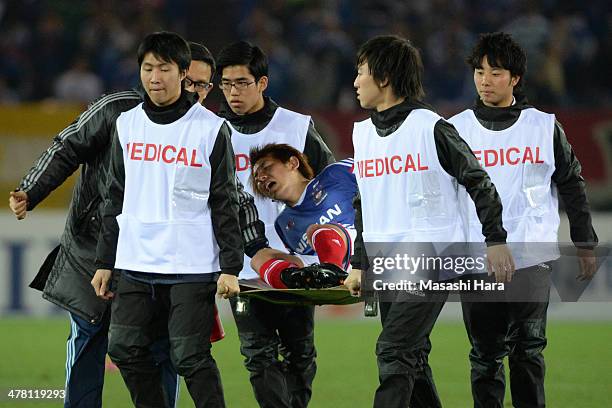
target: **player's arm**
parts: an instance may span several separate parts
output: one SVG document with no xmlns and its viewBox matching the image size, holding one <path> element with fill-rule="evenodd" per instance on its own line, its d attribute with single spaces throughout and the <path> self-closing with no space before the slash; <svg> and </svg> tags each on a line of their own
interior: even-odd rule
<svg viewBox="0 0 612 408">
<path fill-rule="evenodd" d="M 239 200 L 236 187 L 235 164 L 234 154 L 230 139 L 230 129 L 224 122 L 220 129 L 210 156 L 211 170 L 211 177 L 209 203 L 214 233 L 220 249 L 219 258 L 221 273 L 218 282 L 218 293 L 227 298 L 239 293 L 237 277 L 243 266 L 244 252 L 239 220 Z"/>
<path fill-rule="evenodd" d="M 107 108 L 107 97 L 103 97 L 94 103 L 73 122 L 53 138 L 52 144 L 39 158 L 20 183 L 19 190 L 24 192 L 27 196 L 27 209 L 31 210 L 67 179 L 82 164 L 91 160 L 99 154 L 109 143 L 109 130 Z"/>
<path fill-rule="evenodd" d="M 578 279 L 582 280 L 591 278 L 596 273 L 596 260 L 593 248 L 598 244 L 598 237 L 593 227 L 589 203 L 587 198 L 585 181 L 581 175 L 581 166 L 570 144 L 560 123 L 556 121 L 553 139 L 555 163 L 555 170 L 552 176 L 552 180 L 556 185 L 567 214 L 570 226 L 570 237 L 578 249 L 579 260 L 581 269 Z"/>
<path fill-rule="evenodd" d="M 313 170 L 315 175 L 317 175 L 328 165 L 336 161 L 330 149 L 325 143 L 323 139 L 316 129 L 312 120 L 311 119 L 306 137 L 304 149 L 304 153 L 308 159 L 309 163 Z"/>
<path fill-rule="evenodd" d="M 489 275 L 494 273 L 498 282 L 510 282 L 514 269 L 514 260 L 505 244 L 507 235 L 502 222 L 502 203 L 494 185 L 487 173 L 483 170 L 469 146 L 460 136 L 453 125 L 441 119 L 436 124 L 434 128 L 434 138 L 438 157 L 441 165 L 446 172 L 457 180 L 459 184 L 463 185 L 473 201 L 475 205 L 478 217 L 482 225 L 482 230 L 487 246 L 487 261 L 489 265 Z"/>
<path fill-rule="evenodd" d="M 104 299 L 109 299 L 113 297 L 113 293 L 109 291 L 112 272 L 115 262 L 119 228 L 116 218 L 122 211 L 124 196 L 125 174 L 123 156 L 123 150 L 115 129 L 112 141 L 110 152 L 110 159 L 106 182 L 106 188 L 102 198 L 104 203 L 102 214 L 101 225 L 97 246 L 95 264 L 97 269 L 91 282 L 97 295 Z"/>
</svg>

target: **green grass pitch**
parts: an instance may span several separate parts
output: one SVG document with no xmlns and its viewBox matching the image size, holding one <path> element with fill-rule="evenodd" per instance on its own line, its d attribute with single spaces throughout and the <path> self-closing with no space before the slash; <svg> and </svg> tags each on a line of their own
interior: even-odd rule
<svg viewBox="0 0 612 408">
<path fill-rule="evenodd" d="M 549 345 L 545 352 L 547 367 L 546 386 L 548 407 L 598 408 L 612 406 L 612 346 L 612 323 L 580 323 L 550 322 L 548 328 Z M 318 372 L 315 380 L 311 408 L 355 408 L 371 406 L 372 397 L 377 384 L 377 376 L 374 347 L 379 328 L 378 319 L 362 321 L 318 320 L 316 328 L 316 343 L 318 351 Z M 11 400 L 6 395 L 9 389 L 63 389 L 64 378 L 65 339 L 68 333 L 68 320 L 59 318 L 49 319 L 3 318 L 0 324 L 0 407 L 61 407 L 61 401 Z M 432 335 L 433 350 L 430 361 L 444 406 L 453 408 L 471 407 L 469 383 L 468 346 L 462 323 L 438 322 Z M 228 407 L 257 407 L 248 380 L 248 375 L 242 364 L 235 328 L 231 317 L 225 319 L 226 338 L 213 346 L 214 355 L 221 371 Z M 110 371 L 105 378 L 104 407 L 130 407 L 129 397 L 119 373 Z M 193 406 L 183 382 L 179 407 Z M 511 407 L 507 391 L 506 406 Z"/>
</svg>

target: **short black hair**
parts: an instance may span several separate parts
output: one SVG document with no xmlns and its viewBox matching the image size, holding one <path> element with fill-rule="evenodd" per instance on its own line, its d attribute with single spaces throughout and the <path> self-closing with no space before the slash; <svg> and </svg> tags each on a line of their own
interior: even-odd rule
<svg viewBox="0 0 612 408">
<path fill-rule="evenodd" d="M 177 64 L 180 71 L 186 71 L 189 67 L 191 60 L 191 53 L 186 40 L 176 33 L 161 31 L 148 34 L 140 44 L 137 51 L 138 63 L 140 67 L 146 54 L 151 53 L 157 58 L 168 63 L 173 62 Z"/>
<path fill-rule="evenodd" d="M 482 68 L 482 61 L 486 55 L 488 63 L 491 67 L 501 68 L 510 71 L 511 75 L 521 77 L 514 89 L 520 89 L 523 82 L 523 77 L 526 71 L 526 54 L 522 47 L 516 42 L 512 38 L 509 34 L 501 32 L 481 34 L 471 53 L 466 59 L 467 64 L 474 70 Z"/>
<path fill-rule="evenodd" d="M 201 61 L 207 64 L 211 67 L 211 80 L 214 75 L 216 70 L 216 66 L 214 58 L 212 54 L 207 47 L 200 43 L 192 42 L 188 42 L 190 48 L 192 61 Z"/>
<path fill-rule="evenodd" d="M 382 83 L 386 81 L 397 97 L 402 97 L 412 100 L 421 100 L 425 95 L 422 83 L 423 71 L 423 64 L 419 50 L 411 44 L 410 40 L 394 35 L 381 35 L 373 38 L 365 42 L 359 49 L 357 53 L 357 67 L 367 62 L 371 74 L 376 81 Z"/>
<path fill-rule="evenodd" d="M 223 48 L 217 56 L 217 66 L 218 72 L 222 75 L 224 67 L 239 65 L 246 65 L 249 71 L 255 78 L 257 80 L 264 76 L 268 76 L 268 59 L 265 53 L 258 47 L 246 41 L 238 41 Z"/>
</svg>

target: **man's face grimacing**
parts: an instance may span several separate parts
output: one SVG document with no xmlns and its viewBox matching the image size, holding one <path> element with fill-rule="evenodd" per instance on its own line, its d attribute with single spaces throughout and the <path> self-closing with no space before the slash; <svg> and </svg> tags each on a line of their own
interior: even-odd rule
<svg viewBox="0 0 612 408">
<path fill-rule="evenodd" d="M 513 94 L 514 88 L 520 80 L 520 76 L 513 76 L 509 70 L 499 67 L 492 67 L 489 63 L 487 56 L 482 59 L 481 68 L 474 69 L 474 83 L 480 98 L 485 105 L 493 107 L 506 107 L 511 105 L 513 100 Z"/>
<path fill-rule="evenodd" d="M 144 57 L 140 69 L 140 76 L 142 84 L 147 94 L 153 103 L 157 106 L 167 106 L 179 99 L 181 92 L 181 81 L 185 78 L 186 72 L 181 72 L 176 62 L 171 61 L 169 62 L 157 58 L 153 53 L 149 52 Z"/>
<path fill-rule="evenodd" d="M 220 87 L 228 104 L 233 112 L 238 115 L 243 115 L 256 112 L 264 107 L 263 91 L 267 88 L 268 78 L 263 76 L 257 80 L 250 72 L 247 65 L 231 65 L 223 68 Z"/>
<path fill-rule="evenodd" d="M 268 156 L 257 161 L 252 167 L 253 177 L 255 184 L 254 188 L 263 196 L 280 201 L 285 202 L 290 198 L 289 191 L 291 186 L 298 182 L 300 173 L 297 169 L 299 165 L 299 160 L 295 157 L 291 157 L 287 163 L 285 163 L 273 157 Z"/>
<path fill-rule="evenodd" d="M 192 60 L 185 79 L 185 89 L 190 92 L 197 92 L 199 102 L 201 105 L 211 90 L 213 84 L 211 83 L 212 69 L 210 65 L 204 61 Z"/>
</svg>

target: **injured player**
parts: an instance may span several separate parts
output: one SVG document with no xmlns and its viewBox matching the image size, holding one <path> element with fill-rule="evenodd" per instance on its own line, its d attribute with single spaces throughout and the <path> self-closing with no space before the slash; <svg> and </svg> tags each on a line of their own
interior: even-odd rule
<svg viewBox="0 0 612 408">
<path fill-rule="evenodd" d="M 348 159 L 328 165 L 317 177 L 313 177 L 313 172 L 306 158 L 301 152 L 286 144 L 268 144 L 264 146 L 253 148 L 250 153 L 250 161 L 252 165 L 251 182 L 255 194 L 282 202 L 286 205 L 275 221 L 275 229 L 290 253 L 299 255 L 308 266 L 302 267 L 281 258 L 285 253 L 279 250 L 262 251 L 252 258 L 251 265 L 260 275 L 263 280 L 274 288 L 325 288 L 341 285 L 346 277 L 355 236 L 354 220 L 355 214 L 352 204 L 353 199 L 357 192 L 357 185 L 353 170 L 353 160 Z"/>
</svg>

